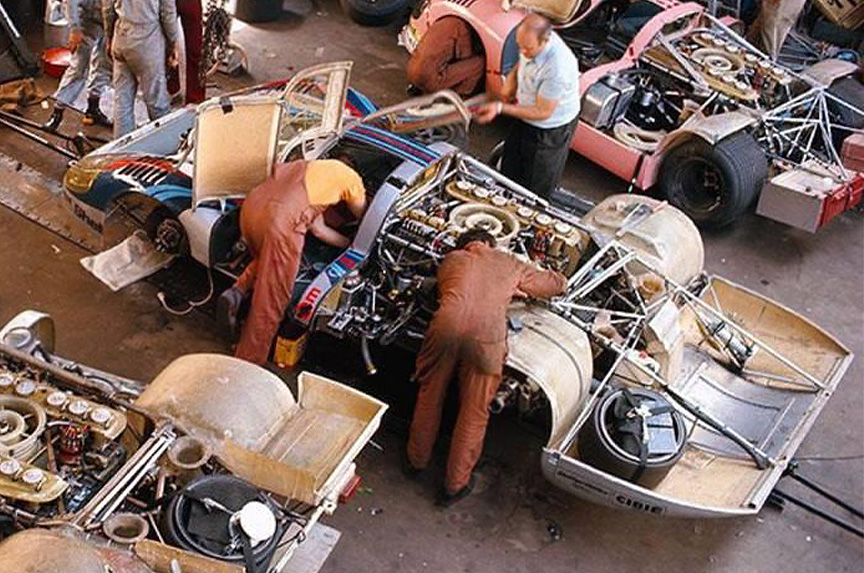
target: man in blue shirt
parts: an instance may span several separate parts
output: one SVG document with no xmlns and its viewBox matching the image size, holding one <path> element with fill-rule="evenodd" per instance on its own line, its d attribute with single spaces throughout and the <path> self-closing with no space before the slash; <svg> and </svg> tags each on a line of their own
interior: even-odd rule
<svg viewBox="0 0 864 573">
<path fill-rule="evenodd" d="M 503 174 L 544 198 L 548 199 L 561 178 L 580 109 L 579 75 L 578 62 L 573 53 L 552 29 L 550 21 L 539 14 L 528 14 L 520 24 L 515 35 L 520 52 L 519 62 L 506 78 L 499 100 L 484 105 L 474 114 L 479 123 L 487 123 L 502 114 L 516 118 L 514 126 L 505 143 L 502 168 Z"/>
</svg>

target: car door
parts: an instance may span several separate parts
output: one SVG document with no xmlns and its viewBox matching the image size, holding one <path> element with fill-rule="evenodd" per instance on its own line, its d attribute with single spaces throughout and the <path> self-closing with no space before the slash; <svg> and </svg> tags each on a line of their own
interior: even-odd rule
<svg viewBox="0 0 864 573">
<path fill-rule="evenodd" d="M 284 161 L 290 157 L 301 156 L 306 159 L 315 159 L 328 147 L 331 140 L 338 137 L 343 127 L 347 89 L 353 62 L 344 61 L 323 64 L 304 69 L 293 77 L 286 86 L 282 98 L 286 110 L 280 126 L 277 148 L 278 161 Z"/>
</svg>

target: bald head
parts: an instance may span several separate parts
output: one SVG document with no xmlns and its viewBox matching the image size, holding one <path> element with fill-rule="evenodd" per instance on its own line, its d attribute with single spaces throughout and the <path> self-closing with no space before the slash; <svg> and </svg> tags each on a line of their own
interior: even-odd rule
<svg viewBox="0 0 864 573">
<path fill-rule="evenodd" d="M 519 26 L 527 32 L 529 32 L 536 36 L 539 41 L 544 42 L 548 37 L 551 31 L 552 27 L 550 20 L 540 14 L 534 13 L 530 13 L 524 17 Z"/>
<path fill-rule="evenodd" d="M 517 32 L 516 40 L 522 54 L 526 57 L 530 59 L 536 56 L 544 47 L 548 39 L 552 29 L 551 22 L 543 16 L 535 13 L 530 13 L 520 22 Z"/>
</svg>

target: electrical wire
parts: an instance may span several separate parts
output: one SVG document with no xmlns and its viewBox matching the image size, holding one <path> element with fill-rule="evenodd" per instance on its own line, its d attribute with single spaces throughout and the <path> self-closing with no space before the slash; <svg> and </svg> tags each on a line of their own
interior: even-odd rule
<svg viewBox="0 0 864 573">
<path fill-rule="evenodd" d="M 183 316 L 188 314 L 196 308 L 206 304 L 212 299 L 214 292 L 214 283 L 212 273 L 212 269 L 208 268 L 207 272 L 209 287 L 208 293 L 204 298 L 199 301 L 186 301 L 188 307 L 182 310 L 178 310 L 171 307 L 166 300 L 166 295 L 164 291 L 158 292 L 156 296 L 165 310 L 174 315 L 179 316 Z"/>
</svg>

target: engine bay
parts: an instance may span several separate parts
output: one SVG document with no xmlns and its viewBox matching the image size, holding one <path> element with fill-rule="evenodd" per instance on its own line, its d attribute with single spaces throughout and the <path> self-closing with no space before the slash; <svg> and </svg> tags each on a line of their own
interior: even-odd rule
<svg viewBox="0 0 864 573">
<path fill-rule="evenodd" d="M 280 571 L 323 513 L 335 511 L 337 497 L 355 476 L 350 461 L 373 432 L 386 406 L 324 379 L 305 379 L 309 389 L 299 399 L 327 395 L 326 400 L 340 400 L 345 413 L 328 422 L 326 414 L 312 413 L 332 434 L 298 416 L 307 406 L 286 407 L 294 400 L 281 381 L 264 377 L 252 366 L 221 355 L 203 358 L 225 377 L 233 375 L 225 368 L 233 366 L 247 388 L 270 394 L 266 400 L 273 412 L 259 413 L 259 419 L 298 419 L 287 435 L 298 433 L 297 423 L 307 425 L 303 440 L 295 440 L 303 455 L 318 459 L 320 451 L 328 454 L 307 470 L 290 448 L 234 470 L 231 454 L 219 454 L 220 442 L 213 439 L 200 421 L 214 404 L 192 403 L 175 420 L 169 413 L 171 408 L 159 402 L 167 392 L 198 392 L 214 372 L 175 378 L 169 369 L 189 366 L 204 373 L 200 355 L 181 358 L 162 372 L 163 390 L 158 379 L 146 391 L 131 390 L 124 379 L 82 368 L 36 344 L 0 347 L 0 536 L 5 538 L 29 527 L 88 534 L 96 546 L 110 545 L 132 550 L 150 567 L 172 559 L 203 570 L 217 570 L 221 561 L 255 570 Z M 257 472 L 277 470 L 290 473 L 316 472 L 315 490 L 262 488 Z M 239 441 L 240 427 L 221 415 L 216 427 Z M 29 339 L 17 336 L 25 327 L 4 330 L 5 342 Z M 329 439 L 337 440 L 344 453 L 335 457 Z M 153 416 L 155 410 L 167 417 Z"/>
</svg>

